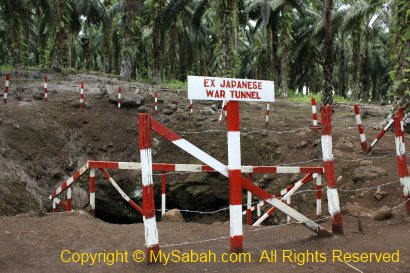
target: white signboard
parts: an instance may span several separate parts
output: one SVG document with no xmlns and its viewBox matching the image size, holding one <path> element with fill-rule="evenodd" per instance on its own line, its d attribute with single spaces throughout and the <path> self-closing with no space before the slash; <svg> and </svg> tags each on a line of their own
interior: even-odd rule
<svg viewBox="0 0 410 273">
<path fill-rule="evenodd" d="M 188 76 L 188 99 L 193 100 L 214 100 L 237 101 L 251 101 L 274 102 L 274 81 L 268 81 L 245 79 L 219 78 L 215 77 L 195 76 Z"/>
</svg>

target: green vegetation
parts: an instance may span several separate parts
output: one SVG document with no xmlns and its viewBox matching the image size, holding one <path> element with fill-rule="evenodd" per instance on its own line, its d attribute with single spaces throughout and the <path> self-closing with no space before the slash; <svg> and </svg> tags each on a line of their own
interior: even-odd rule
<svg viewBox="0 0 410 273">
<path fill-rule="evenodd" d="M 311 97 L 314 97 L 318 105 L 321 99 L 321 94 L 316 93 L 308 96 L 304 96 L 303 94 L 296 94 L 293 92 L 289 92 L 289 100 L 295 103 L 306 104 L 310 104 L 311 102 Z M 355 102 L 351 99 L 347 98 L 337 95 L 334 95 L 333 98 L 333 103 L 350 103 Z"/>
<path fill-rule="evenodd" d="M 391 97 L 396 96 L 396 103 L 408 106 L 409 80 L 409 0 L 331 0 L 311 1 L 289 0 L 34 0 L 0 0 L 0 66 L 5 70 L 34 67 L 43 70 L 51 69 L 58 72 L 94 71 L 120 76 L 124 79 L 153 82 L 177 89 L 184 89 L 187 75 L 206 75 L 274 80 L 278 95 L 288 96 L 289 90 L 301 90 L 304 85 L 323 94 L 317 103 L 332 103 L 333 90 L 338 97 L 377 101 L 388 100 L 388 92 Z"/>
</svg>

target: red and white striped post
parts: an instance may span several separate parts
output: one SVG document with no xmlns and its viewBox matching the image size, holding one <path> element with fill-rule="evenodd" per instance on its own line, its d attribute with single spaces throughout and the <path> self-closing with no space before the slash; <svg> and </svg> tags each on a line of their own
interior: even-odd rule
<svg viewBox="0 0 410 273">
<path fill-rule="evenodd" d="M 366 152 L 369 153 L 370 153 L 373 148 L 384 135 L 390 127 L 394 122 L 394 119 L 391 119 L 384 128 L 383 128 L 372 142 L 370 145 L 371 146 L 367 148 Z"/>
<path fill-rule="evenodd" d="M 158 92 L 155 92 L 154 95 L 154 113 L 157 114 L 158 112 Z"/>
<path fill-rule="evenodd" d="M 291 196 L 290 194 L 286 200 L 287 205 L 290 206 L 291 204 Z M 292 218 L 288 215 L 287 216 L 287 223 L 290 223 Z"/>
<path fill-rule="evenodd" d="M 318 219 L 322 214 L 322 203 L 321 205 L 322 199 L 322 184 L 321 179 L 322 181 L 322 175 L 320 174 L 315 174 L 317 175 L 316 180 L 316 215 Z"/>
<path fill-rule="evenodd" d="M 247 191 L 247 202 L 246 219 L 246 223 L 247 225 L 251 225 L 252 213 L 251 215 L 252 203 L 252 193 L 249 191 Z M 248 176 L 248 180 L 251 184 L 252 182 L 252 173 L 249 173 Z"/>
<path fill-rule="evenodd" d="M 360 114 L 359 105 L 355 103 L 354 108 L 355 116 L 358 129 L 360 136 L 360 141 L 362 150 L 365 151 L 367 150 L 367 143 L 363 126 L 362 127 L 362 122 Z"/>
<path fill-rule="evenodd" d="M 227 109 L 228 113 L 227 122 L 228 162 L 229 184 L 230 219 L 230 248 L 231 252 L 242 252 L 243 248 L 243 237 L 242 214 L 242 189 L 241 160 L 240 131 L 239 104 L 237 101 L 229 101 L 227 104 Z"/>
<path fill-rule="evenodd" d="M 193 102 L 191 99 L 190 102 L 188 109 L 189 108 L 191 115 L 193 112 Z"/>
<path fill-rule="evenodd" d="M 256 211 L 257 209 L 257 218 L 260 219 L 262 215 L 261 210 L 262 205 L 263 204 L 259 203 L 257 205 Z"/>
<path fill-rule="evenodd" d="M 54 198 L 52 201 L 52 210 L 53 214 L 55 212 L 57 212 L 57 206 L 56 201 Z"/>
<path fill-rule="evenodd" d="M 72 187 L 70 186 L 67 190 L 67 206 L 66 211 L 70 212 L 72 209 Z"/>
<path fill-rule="evenodd" d="M 222 103 L 221 110 L 218 123 L 219 123 L 220 127 L 221 126 L 223 117 L 225 113 L 225 118 L 226 116 L 226 101 L 223 101 Z"/>
<path fill-rule="evenodd" d="M 84 109 L 84 84 L 82 81 L 80 84 L 80 109 Z"/>
<path fill-rule="evenodd" d="M 152 170 L 152 162 L 151 139 L 151 118 L 149 114 L 145 113 L 141 113 L 139 116 L 139 143 L 141 167 L 142 182 L 143 188 L 143 210 L 144 214 L 143 217 L 145 232 L 145 237 L 147 252 L 147 257 L 151 263 L 151 253 L 158 253 L 159 250 L 158 233 L 155 214 L 154 193 Z"/>
<path fill-rule="evenodd" d="M 121 108 L 121 91 L 122 93 L 121 87 L 118 87 L 117 92 L 117 111 L 119 112 Z"/>
<path fill-rule="evenodd" d="M 313 132 L 318 132 L 318 122 L 317 111 L 316 102 L 314 97 L 312 97 L 311 100 L 312 113 L 313 123 Z"/>
<path fill-rule="evenodd" d="M 89 182 L 90 194 L 89 198 L 90 206 L 90 214 L 95 215 L 95 169 L 90 169 L 90 178 Z"/>
<path fill-rule="evenodd" d="M 164 170 L 161 177 L 161 214 L 164 215 L 166 211 L 166 173 Z"/>
<path fill-rule="evenodd" d="M 270 107 L 270 103 L 268 102 L 267 102 L 266 107 L 266 113 L 265 122 L 265 126 L 268 126 L 269 124 Z"/>
<path fill-rule="evenodd" d="M 4 103 L 7 103 L 9 89 L 10 77 L 10 73 L 7 73 L 6 75 L 5 84 L 4 97 Z"/>
<path fill-rule="evenodd" d="M 398 170 L 399 175 L 401 184 L 403 187 L 404 196 L 404 200 L 406 203 L 406 208 L 407 216 L 410 216 L 410 178 L 407 166 L 407 162 L 405 146 L 404 125 L 403 119 L 404 115 L 403 112 L 403 108 L 400 107 L 394 119 L 396 134 L 395 140 L 397 156 Z"/>
<path fill-rule="evenodd" d="M 47 101 L 48 101 L 48 78 L 47 74 L 44 78 L 44 100 Z"/>
<path fill-rule="evenodd" d="M 338 192 L 337 193 L 336 177 L 334 160 L 332 150 L 332 138 L 331 134 L 332 124 L 332 105 L 325 105 L 327 106 L 322 106 L 321 115 L 322 132 L 321 141 L 322 152 L 324 164 L 326 183 L 327 187 L 328 209 L 331 216 L 333 216 L 332 225 L 332 232 L 342 234 L 343 232 L 342 218 L 340 208 Z"/>
</svg>

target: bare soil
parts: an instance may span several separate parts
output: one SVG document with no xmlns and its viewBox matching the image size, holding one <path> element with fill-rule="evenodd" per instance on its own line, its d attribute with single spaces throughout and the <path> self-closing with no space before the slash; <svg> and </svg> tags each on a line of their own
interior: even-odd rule
<svg viewBox="0 0 410 273">
<path fill-rule="evenodd" d="M 301 225 L 293 224 L 285 226 L 253 227 L 245 227 L 245 252 L 249 252 L 255 262 L 239 263 L 224 263 L 220 262 L 202 263 L 187 263 L 177 262 L 166 265 L 158 264 L 137 263 L 132 260 L 131 253 L 136 250 L 144 250 L 144 228 L 142 224 L 119 225 L 106 223 L 83 213 L 73 213 L 55 214 L 40 218 L 26 217 L 0 217 L 0 271 L 5 273 L 36 272 L 279 272 L 283 273 L 292 272 L 370 272 L 375 273 L 398 272 L 406 273 L 410 271 L 408 239 L 410 238 L 409 223 L 397 218 L 389 221 L 376 222 L 367 217 L 363 217 L 364 233 L 357 232 L 357 219 L 350 216 L 344 216 L 345 235 L 319 238 Z M 197 253 L 211 251 L 221 257 L 222 253 L 229 253 L 229 239 L 225 238 L 211 241 L 207 240 L 227 236 L 229 229 L 229 224 L 216 223 L 211 225 L 192 223 L 159 223 L 158 227 L 160 242 L 165 253 L 177 250 L 184 252 L 194 251 Z M 130 251 L 128 262 L 122 262 L 109 266 L 104 263 L 82 266 L 77 263 L 62 263 L 60 254 L 64 249 L 74 252 L 94 252 Z M 400 251 L 400 263 L 348 263 L 362 271 L 358 271 L 339 261 L 331 262 L 332 250 L 341 250 L 348 253 L 391 252 Z M 291 250 L 298 253 L 319 251 L 326 254 L 328 258 L 326 262 L 308 262 L 303 265 L 298 265 L 296 260 L 282 262 L 279 258 L 276 263 L 266 261 L 258 262 L 264 250 L 269 252 L 275 249 L 279 252 L 283 250 Z M 183 245 L 167 246 L 166 245 L 187 243 Z M 202 240 L 206 242 L 189 243 Z M 329 227 L 327 221 L 324 226 Z"/>
</svg>

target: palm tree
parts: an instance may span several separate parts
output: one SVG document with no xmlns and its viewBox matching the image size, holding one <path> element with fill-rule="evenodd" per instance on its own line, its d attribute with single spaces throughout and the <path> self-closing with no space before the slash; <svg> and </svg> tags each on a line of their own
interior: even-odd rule
<svg viewBox="0 0 410 273">
<path fill-rule="evenodd" d="M 31 8 L 31 1 L 25 0 L 2 0 L 0 3 L 0 15 L 4 19 L 7 31 L 6 32 L 7 36 L 6 41 L 9 46 L 10 44 L 10 49 L 14 67 L 19 68 L 23 65 L 22 60 L 22 55 L 25 51 L 24 46 L 24 41 L 23 32 L 28 30 L 30 27 L 32 9 Z"/>
<path fill-rule="evenodd" d="M 68 59 L 62 60 L 62 56 L 68 56 L 63 52 L 71 52 L 72 44 L 68 44 L 73 42 L 72 35 L 77 35 L 81 28 L 80 16 L 79 9 L 77 5 L 81 6 L 81 2 L 76 2 L 73 0 L 62 1 L 64 0 L 39 0 L 36 7 L 41 15 L 41 23 L 39 28 L 43 33 L 40 32 L 39 35 L 43 35 L 46 34 L 50 39 L 49 43 L 52 43 L 52 69 L 58 72 L 61 71 L 62 67 L 67 65 Z"/>
<path fill-rule="evenodd" d="M 132 24 L 133 21 L 140 11 L 143 4 L 141 0 L 122 0 L 123 25 L 123 38 L 121 58 L 121 67 L 120 76 L 128 80 L 130 80 L 132 76 L 132 51 L 135 46 L 133 39 Z"/>
<path fill-rule="evenodd" d="M 367 45 L 369 44 L 368 39 L 369 20 L 376 14 L 380 14 L 385 13 L 384 8 L 385 0 L 360 0 L 358 1 L 348 1 L 352 3 L 346 11 L 346 13 L 341 24 L 341 31 L 347 34 L 351 34 L 352 61 L 351 70 L 352 79 L 350 84 L 350 88 L 353 92 L 353 98 L 358 99 L 365 93 L 363 97 L 367 98 L 368 90 L 367 87 L 368 83 L 366 78 L 363 74 L 368 60 L 368 52 Z M 363 91 L 363 87 L 367 90 Z"/>
<path fill-rule="evenodd" d="M 238 5 L 238 0 L 218 0 L 212 2 L 213 8 L 217 18 L 216 27 L 217 43 L 214 49 L 215 58 L 215 68 L 214 73 L 216 76 L 231 77 L 236 77 L 240 71 L 240 59 L 236 49 L 237 43 L 237 35 Z"/>
<path fill-rule="evenodd" d="M 283 96 L 287 96 L 291 71 L 291 53 L 294 42 L 294 31 L 293 27 L 294 23 L 298 19 L 295 15 L 296 11 L 303 12 L 305 8 L 303 1 L 295 0 L 258 0 L 258 1 L 249 1 L 248 11 L 251 19 L 255 19 L 255 11 L 260 9 L 260 20 L 258 23 L 261 27 L 266 28 L 266 39 L 267 37 L 266 48 L 271 52 L 269 60 L 270 64 L 268 68 L 274 80 L 279 80 L 279 69 L 281 72 L 280 83 L 282 94 Z"/>
<path fill-rule="evenodd" d="M 116 15 L 121 11 L 121 1 L 105 0 L 103 4 L 102 15 L 101 13 L 102 21 L 103 43 L 103 57 L 102 55 L 104 66 L 104 73 L 111 73 L 112 69 L 112 58 L 111 56 L 113 52 L 113 46 L 111 42 L 113 31 L 113 26 Z"/>
</svg>

